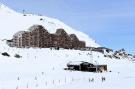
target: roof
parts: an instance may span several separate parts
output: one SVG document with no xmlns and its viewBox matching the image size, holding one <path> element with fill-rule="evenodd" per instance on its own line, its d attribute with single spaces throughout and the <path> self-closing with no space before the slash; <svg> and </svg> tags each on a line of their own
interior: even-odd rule
<svg viewBox="0 0 135 89">
<path fill-rule="evenodd" d="M 93 64 L 88 62 L 82 61 L 75 61 L 73 62 L 69 62 L 68 65 L 79 65 L 84 63 Z"/>
<path fill-rule="evenodd" d="M 23 34 L 27 32 L 25 31 L 20 31 L 16 33 L 12 36 L 18 36 Z"/>
<path fill-rule="evenodd" d="M 74 65 L 79 65 L 85 61 L 77 61 L 71 62 L 71 61 L 67 64 Z"/>
<path fill-rule="evenodd" d="M 38 29 L 43 29 L 45 28 L 41 25 L 35 25 L 31 26 L 28 30 L 31 31 Z"/>
<path fill-rule="evenodd" d="M 58 35 L 67 34 L 65 30 L 61 28 L 56 30 L 56 35 Z"/>
<path fill-rule="evenodd" d="M 84 43 L 86 42 L 84 41 L 79 41 Z"/>
<path fill-rule="evenodd" d="M 70 35 L 71 40 L 78 40 L 79 41 L 78 37 L 74 34 L 70 34 L 69 37 Z"/>
<path fill-rule="evenodd" d="M 113 51 L 112 49 L 104 47 L 99 47 L 96 49 L 104 49 L 108 50 Z"/>
</svg>

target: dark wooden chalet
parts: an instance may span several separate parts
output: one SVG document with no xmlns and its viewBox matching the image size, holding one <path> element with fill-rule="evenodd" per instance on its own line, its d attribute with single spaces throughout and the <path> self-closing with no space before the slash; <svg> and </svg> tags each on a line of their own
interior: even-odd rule
<svg viewBox="0 0 135 89">
<path fill-rule="evenodd" d="M 71 70 L 80 71 L 93 72 L 102 72 L 107 71 L 107 65 L 95 65 L 91 63 L 82 61 L 79 61 L 75 62 L 69 62 L 67 65 L 66 71 L 67 70 Z"/>
</svg>

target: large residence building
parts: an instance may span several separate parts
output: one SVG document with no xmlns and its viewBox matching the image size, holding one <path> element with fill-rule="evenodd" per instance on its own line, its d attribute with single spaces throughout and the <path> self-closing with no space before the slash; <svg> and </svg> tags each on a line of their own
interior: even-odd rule
<svg viewBox="0 0 135 89">
<path fill-rule="evenodd" d="M 75 34 L 67 34 L 65 30 L 61 28 L 56 30 L 56 33 L 52 34 L 51 34 L 41 25 L 35 25 L 31 27 L 27 30 L 29 31 L 22 31 L 18 32 L 15 34 L 14 35 L 12 41 L 14 46 L 19 48 L 32 47 L 44 48 L 55 47 L 70 49 L 77 48 L 83 48 L 87 47 L 84 45 L 86 45 L 84 41 L 80 41 Z"/>
</svg>

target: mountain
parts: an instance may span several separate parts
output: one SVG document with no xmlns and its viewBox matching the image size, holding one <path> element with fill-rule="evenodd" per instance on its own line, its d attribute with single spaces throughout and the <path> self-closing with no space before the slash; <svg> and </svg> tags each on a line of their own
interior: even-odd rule
<svg viewBox="0 0 135 89">
<path fill-rule="evenodd" d="M 85 34 L 81 32 L 75 30 L 66 25 L 60 21 L 52 18 L 49 18 L 45 16 L 40 16 L 29 14 L 24 14 L 18 13 L 13 10 L 2 4 L 0 6 L 0 89 L 101 89 L 134 89 L 135 75 L 135 59 L 132 55 L 127 53 L 124 49 L 119 50 L 114 52 L 114 51 L 105 47 L 98 47 L 99 45 L 97 44 L 90 38 Z M 84 40 L 87 42 L 87 46 L 93 46 L 91 50 L 75 50 L 63 49 L 39 48 L 17 48 L 8 46 L 5 39 L 9 39 L 12 38 L 12 35 L 17 32 L 22 30 L 26 30 L 31 26 L 35 24 L 39 24 L 44 26 L 49 32 L 54 33 L 56 28 L 64 28 L 70 35 L 70 33 L 74 33 L 78 36 L 80 40 Z M 79 71 L 71 70 L 63 70 L 67 68 L 67 64 L 70 63 L 81 63 L 79 62 L 84 62 L 84 64 L 88 62 L 94 64 L 92 65 L 96 65 L 93 67 L 99 67 L 99 65 L 107 65 L 107 71 L 102 73 L 94 72 Z"/>
<path fill-rule="evenodd" d="M 26 30 L 33 25 L 38 24 L 38 25 L 42 25 L 51 33 L 55 33 L 56 31 L 56 29 L 61 28 L 65 29 L 65 31 L 69 34 L 76 34 L 79 39 L 83 41 L 85 41 L 87 46 L 97 47 L 101 46 L 95 42 L 96 41 L 92 39 L 87 35 L 82 32 L 76 30 L 68 26 L 62 22 L 56 19 L 47 17 L 46 16 L 42 16 L 30 14 L 24 14 L 18 13 L 15 11 L 2 4 L 0 6 L 0 25 L 1 23 L 0 27 L 1 31 L 0 29 L 0 38 L 7 39 L 12 38 L 13 34 L 17 32 L 22 30 Z"/>
</svg>

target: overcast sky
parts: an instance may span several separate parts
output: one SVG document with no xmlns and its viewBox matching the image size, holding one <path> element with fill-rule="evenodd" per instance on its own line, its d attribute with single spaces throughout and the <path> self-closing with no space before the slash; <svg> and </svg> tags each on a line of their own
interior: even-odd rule
<svg viewBox="0 0 135 89">
<path fill-rule="evenodd" d="M 1 4 L 2 3 L 15 10 L 22 13 L 23 9 L 28 13 L 36 13 L 59 19 L 65 23 L 73 28 L 81 31 L 87 34 L 91 37 L 96 40 L 96 42 L 100 44 L 101 46 L 105 46 L 113 49 L 116 50 L 116 49 L 125 48 L 128 52 L 133 53 L 135 54 L 135 0 L 1 0 Z"/>
</svg>

